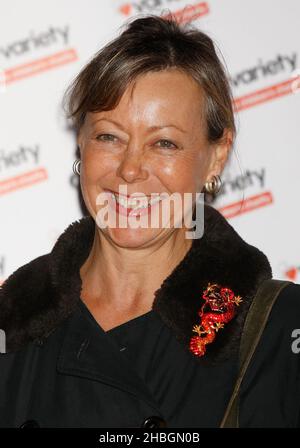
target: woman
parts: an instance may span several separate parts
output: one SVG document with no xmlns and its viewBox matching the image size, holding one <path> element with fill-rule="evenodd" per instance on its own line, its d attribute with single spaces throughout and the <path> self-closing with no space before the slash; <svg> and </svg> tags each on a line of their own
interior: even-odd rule
<svg viewBox="0 0 300 448">
<path fill-rule="evenodd" d="M 6 332 L 6 353 L 0 356 L 0 427 L 219 427 L 237 376 L 239 343 L 244 322 L 255 293 L 264 280 L 273 278 L 269 261 L 261 251 L 245 242 L 218 211 L 208 205 L 204 205 L 204 232 L 199 239 L 187 237 L 188 223 L 175 207 L 170 208 L 166 220 L 162 221 L 162 213 L 166 208 L 166 199 L 148 202 L 153 193 L 169 196 L 176 192 L 181 199 L 187 193 L 193 197 L 192 208 L 195 216 L 197 194 L 203 191 L 216 194 L 220 186 L 220 177 L 234 141 L 235 128 L 231 94 L 225 70 L 217 56 L 211 39 L 200 31 L 181 27 L 173 20 L 151 15 L 133 20 L 122 34 L 103 48 L 79 74 L 68 91 L 68 111 L 76 129 L 80 158 L 75 165 L 88 215 L 70 225 L 58 239 L 50 253 L 36 258 L 13 273 L 2 287 L 0 327 Z M 282 291 L 273 308 L 259 345 L 242 385 L 239 422 L 241 427 L 299 427 L 300 405 L 300 359 L 291 349 L 291 333 L 300 323 L 299 285 L 291 284 Z M 106 206 L 106 213 L 119 219 L 158 216 L 160 225 L 146 227 L 114 226 L 102 213 Z M 209 331 L 205 325 L 207 310 L 203 307 L 207 299 L 217 318 Z M 136 194 L 147 202 L 131 202 Z M 224 307 L 223 297 L 232 301 Z M 127 187 L 125 195 L 119 193 L 121 188 Z"/>
</svg>

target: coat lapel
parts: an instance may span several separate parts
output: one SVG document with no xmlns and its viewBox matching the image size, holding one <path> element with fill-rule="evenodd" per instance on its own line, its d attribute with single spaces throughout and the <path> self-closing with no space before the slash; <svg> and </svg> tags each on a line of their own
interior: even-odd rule
<svg viewBox="0 0 300 448">
<path fill-rule="evenodd" d="M 89 319 L 82 314 L 81 307 L 79 307 L 66 322 L 63 342 L 58 359 L 57 365 L 57 369 L 60 374 L 73 375 L 101 382 L 120 389 L 143 399 L 159 414 L 159 408 L 152 395 L 148 389 L 146 384 L 136 372 L 128 360 L 121 354 L 119 349 L 112 338 L 111 339 L 92 317 Z"/>
<path fill-rule="evenodd" d="M 197 314 L 202 304 L 201 294 L 209 282 L 218 283 L 232 289 L 236 295 L 242 296 L 243 301 L 238 310 L 237 316 L 219 332 L 215 341 L 208 348 L 205 357 L 201 358 L 201 362 L 217 362 L 227 358 L 237 350 L 241 331 L 246 314 L 252 299 L 260 283 L 267 278 L 272 278 L 271 266 L 266 256 L 258 249 L 244 241 L 222 215 L 210 205 L 205 205 L 204 218 L 204 234 L 202 238 L 193 240 L 191 248 L 184 258 L 164 281 L 155 294 L 152 307 L 166 325 L 172 329 L 176 338 L 183 343 L 187 351 L 192 331 L 193 325 L 199 321 Z M 49 254 L 42 255 L 15 271 L 7 280 L 0 291 L 0 327 L 6 331 L 7 343 L 7 351 L 19 350 L 29 341 L 47 337 L 58 325 L 75 312 L 81 290 L 80 268 L 88 256 L 93 243 L 95 228 L 95 223 L 90 215 L 70 224 L 60 236 Z"/>
</svg>

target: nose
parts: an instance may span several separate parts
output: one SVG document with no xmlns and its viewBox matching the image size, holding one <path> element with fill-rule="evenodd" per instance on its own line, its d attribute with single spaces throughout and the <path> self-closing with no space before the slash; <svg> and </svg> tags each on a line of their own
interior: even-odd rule
<svg viewBox="0 0 300 448">
<path fill-rule="evenodd" d="M 123 155 L 122 159 L 118 167 L 117 175 L 122 178 L 125 182 L 130 183 L 138 182 L 146 180 L 148 176 L 148 171 L 145 165 L 144 155 L 139 151 L 128 148 Z"/>
</svg>

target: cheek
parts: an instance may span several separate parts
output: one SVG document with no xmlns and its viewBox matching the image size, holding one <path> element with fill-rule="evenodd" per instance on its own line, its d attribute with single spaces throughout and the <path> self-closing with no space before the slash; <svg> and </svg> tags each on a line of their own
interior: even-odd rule
<svg viewBox="0 0 300 448">
<path fill-rule="evenodd" d="M 98 152 L 94 151 L 91 149 L 86 148 L 82 155 L 83 172 L 88 183 L 92 183 L 97 180 L 104 177 L 109 174 L 115 172 L 117 166 L 116 162 L 112 156 L 103 152 L 98 151 Z"/>
<path fill-rule="evenodd" d="M 169 192 L 178 192 L 180 193 L 201 191 L 205 178 L 206 178 L 207 162 L 206 158 L 198 155 L 192 155 L 188 157 L 179 157 L 176 159 L 162 162 L 156 166 L 156 173 L 162 183 L 167 188 Z"/>
</svg>

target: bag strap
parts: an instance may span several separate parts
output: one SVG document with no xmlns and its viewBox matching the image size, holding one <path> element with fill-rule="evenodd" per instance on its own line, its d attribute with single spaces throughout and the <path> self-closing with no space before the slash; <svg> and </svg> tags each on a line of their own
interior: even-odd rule
<svg viewBox="0 0 300 448">
<path fill-rule="evenodd" d="M 267 279 L 261 283 L 254 297 L 247 314 L 242 333 L 240 342 L 239 363 L 239 373 L 230 399 L 221 423 L 219 428 L 239 428 L 238 420 L 239 398 L 239 393 L 241 384 L 249 364 L 257 347 L 271 311 L 273 305 L 280 292 L 287 286 L 294 282 L 275 279 Z"/>
</svg>

